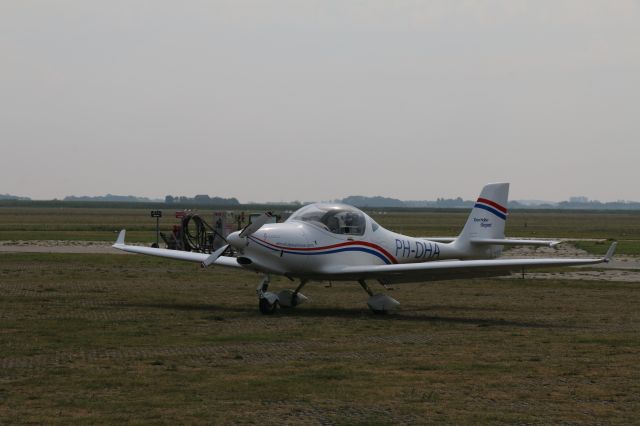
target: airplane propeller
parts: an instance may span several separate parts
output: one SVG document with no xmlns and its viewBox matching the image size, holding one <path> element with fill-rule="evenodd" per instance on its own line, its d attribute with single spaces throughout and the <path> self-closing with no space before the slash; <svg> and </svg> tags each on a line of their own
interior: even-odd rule
<svg viewBox="0 0 640 426">
<path fill-rule="evenodd" d="M 204 261 L 202 261 L 201 265 L 204 269 L 205 268 L 209 266 L 215 262 L 229 247 L 229 243 L 212 252 Z"/>
<path fill-rule="evenodd" d="M 253 218 L 251 222 L 240 232 L 239 237 L 243 238 L 249 236 L 254 233 L 270 220 L 272 217 L 272 212 L 266 212 L 261 215 Z"/>
<path fill-rule="evenodd" d="M 242 230 L 238 236 L 241 238 L 244 238 L 250 236 L 258 230 L 272 218 L 272 213 L 266 212 L 261 215 L 254 217 L 250 224 L 249 224 Z M 227 244 L 221 247 L 210 254 L 201 264 L 202 267 L 205 268 L 215 263 L 215 262 L 229 247 L 236 240 L 231 236 L 228 240 L 231 244 Z"/>
</svg>

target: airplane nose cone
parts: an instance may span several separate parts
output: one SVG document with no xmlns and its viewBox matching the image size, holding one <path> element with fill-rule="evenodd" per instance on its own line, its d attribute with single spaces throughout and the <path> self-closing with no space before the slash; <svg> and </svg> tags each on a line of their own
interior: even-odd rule
<svg viewBox="0 0 640 426">
<path fill-rule="evenodd" d="M 239 236 L 240 232 L 241 231 L 237 231 L 230 234 L 226 238 L 228 243 L 234 248 L 239 250 L 241 248 L 245 245 L 245 239 Z"/>
</svg>

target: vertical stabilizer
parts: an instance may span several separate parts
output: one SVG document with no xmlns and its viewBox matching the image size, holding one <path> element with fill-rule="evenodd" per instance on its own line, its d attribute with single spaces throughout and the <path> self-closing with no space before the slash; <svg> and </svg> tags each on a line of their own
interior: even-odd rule
<svg viewBox="0 0 640 426">
<path fill-rule="evenodd" d="M 494 183 L 486 185 L 482 190 L 481 193 L 474 206 L 463 229 L 456 242 L 459 249 L 465 252 L 481 250 L 488 250 L 487 256 L 494 257 L 500 254 L 501 247 L 497 246 L 486 246 L 482 248 L 475 248 L 470 244 L 470 240 L 475 239 L 504 239 L 505 235 L 505 225 L 507 217 L 507 205 L 508 199 L 509 183 Z"/>
</svg>

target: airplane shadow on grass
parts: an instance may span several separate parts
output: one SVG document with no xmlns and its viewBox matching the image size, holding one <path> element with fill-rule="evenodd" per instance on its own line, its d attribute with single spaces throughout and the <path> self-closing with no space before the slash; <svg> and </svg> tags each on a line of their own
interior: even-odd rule
<svg viewBox="0 0 640 426">
<path fill-rule="evenodd" d="M 259 313 L 256 306 L 239 307 L 208 304 L 166 303 L 133 303 L 119 306 L 142 308 L 150 308 L 183 311 L 198 311 L 211 314 L 236 313 L 245 313 L 250 317 L 272 318 L 285 317 L 308 318 L 341 318 L 392 321 L 408 321 L 415 322 L 461 324 L 475 325 L 479 327 L 500 326 L 530 328 L 567 328 L 568 326 L 540 322 L 511 320 L 499 318 L 485 318 L 458 316 L 430 315 L 414 310 L 402 311 L 386 314 L 375 314 L 365 308 L 358 307 L 352 308 L 320 308 L 307 306 L 299 308 L 283 308 L 273 315 L 266 316 Z M 456 310 L 461 310 L 461 306 L 456 306 Z M 475 309 L 469 306 L 469 310 Z M 441 309 L 446 307 L 440 306 Z"/>
<path fill-rule="evenodd" d="M 389 321 L 409 321 L 414 322 L 437 323 L 464 324 L 476 325 L 480 327 L 493 326 L 502 326 L 532 328 L 555 328 L 560 326 L 547 323 L 526 321 L 509 320 L 496 318 L 486 318 L 455 316 L 431 315 L 418 313 L 415 311 L 401 311 L 385 314 L 375 314 L 365 308 L 305 308 L 297 310 L 285 309 L 275 315 L 299 317 L 316 317 L 320 318 L 333 317 Z"/>
</svg>

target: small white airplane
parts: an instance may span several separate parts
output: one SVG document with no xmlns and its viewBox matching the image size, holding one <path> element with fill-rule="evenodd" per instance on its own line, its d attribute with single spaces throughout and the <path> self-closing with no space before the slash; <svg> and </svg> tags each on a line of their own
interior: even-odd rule
<svg viewBox="0 0 640 426">
<path fill-rule="evenodd" d="M 129 245 L 125 244 L 125 230 L 121 231 L 113 247 L 124 251 L 201 263 L 203 267 L 214 265 L 253 271 L 264 275 L 257 288 L 260 311 L 264 314 L 272 313 L 279 307 L 293 307 L 308 300 L 300 291 L 310 281 L 357 281 L 369 295 L 368 305 L 375 313 L 383 313 L 398 308 L 399 302 L 385 294 L 374 294 L 366 281 L 376 280 L 381 284 L 416 282 L 508 275 L 532 268 L 596 264 L 610 261 L 617 243 L 613 243 L 603 258 L 566 258 L 498 259 L 504 246 L 522 245 L 555 246 L 559 241 L 515 239 L 505 239 L 504 231 L 507 214 L 508 183 L 493 183 L 484 187 L 458 238 L 415 238 L 390 231 L 378 225 L 373 219 L 357 208 L 342 204 L 312 204 L 300 208 L 284 222 L 267 224 L 271 215 L 265 212 L 241 231 L 234 232 L 227 237 L 228 244 L 209 254 L 196 253 Z M 277 294 L 267 291 L 271 274 L 284 276 L 300 282 L 295 290 L 283 290 Z M 236 256 L 223 256 L 232 247 Z"/>
</svg>

